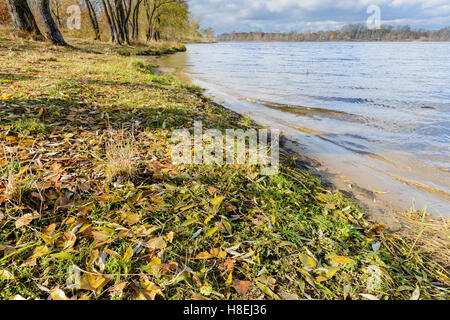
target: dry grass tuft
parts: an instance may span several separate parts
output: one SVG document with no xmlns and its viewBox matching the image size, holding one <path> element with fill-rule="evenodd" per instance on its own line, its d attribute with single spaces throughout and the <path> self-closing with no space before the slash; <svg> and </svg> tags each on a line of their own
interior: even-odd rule
<svg viewBox="0 0 450 320">
<path fill-rule="evenodd" d="M 105 170 L 106 172 L 106 176 L 109 181 L 112 181 L 116 179 L 128 179 L 132 178 L 135 174 L 137 170 L 138 157 L 137 152 L 130 146 L 120 145 L 115 147 L 109 146 L 106 151 L 107 161 Z"/>
</svg>

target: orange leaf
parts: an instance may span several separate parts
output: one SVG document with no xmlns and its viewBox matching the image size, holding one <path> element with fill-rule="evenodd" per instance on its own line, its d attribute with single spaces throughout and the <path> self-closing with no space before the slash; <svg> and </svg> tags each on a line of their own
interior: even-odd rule
<svg viewBox="0 0 450 320">
<path fill-rule="evenodd" d="M 241 296 L 245 296 L 251 284 L 251 282 L 250 281 L 236 280 L 237 279 L 233 280 L 233 287 Z"/>
</svg>

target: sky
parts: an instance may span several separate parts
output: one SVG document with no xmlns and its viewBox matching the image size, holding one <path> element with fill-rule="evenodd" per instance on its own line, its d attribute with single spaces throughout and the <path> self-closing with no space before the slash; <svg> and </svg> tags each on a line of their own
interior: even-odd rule
<svg viewBox="0 0 450 320">
<path fill-rule="evenodd" d="M 368 6 L 375 5 L 380 8 L 381 24 L 400 25 L 409 25 L 413 28 L 438 29 L 450 26 L 450 0 L 189 0 L 192 13 L 200 20 L 200 24 L 202 28 L 212 27 L 217 34 L 236 31 L 244 32 L 255 31 L 273 32 L 278 31 L 283 32 L 296 31 L 300 32 L 338 29 L 346 24 L 364 22 L 373 14 L 367 12 Z"/>
</svg>

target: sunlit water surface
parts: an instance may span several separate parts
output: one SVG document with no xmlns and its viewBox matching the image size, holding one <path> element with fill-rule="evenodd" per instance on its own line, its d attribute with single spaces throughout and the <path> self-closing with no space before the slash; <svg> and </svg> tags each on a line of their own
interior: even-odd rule
<svg viewBox="0 0 450 320">
<path fill-rule="evenodd" d="M 286 43 L 241 43 L 189 44 L 187 52 L 164 58 L 164 64 L 182 69 L 197 84 L 205 88 L 219 102 L 236 111 L 247 114 L 262 124 L 282 129 L 288 137 L 299 142 L 299 150 L 322 161 L 324 169 L 350 189 L 352 182 L 374 192 L 373 199 L 385 199 L 395 208 L 410 207 L 414 202 L 417 207 L 427 205 L 437 214 L 448 215 L 450 192 L 450 141 L 450 43 L 424 43 L 420 42 L 400 43 L 328 43 L 312 42 Z"/>
</svg>

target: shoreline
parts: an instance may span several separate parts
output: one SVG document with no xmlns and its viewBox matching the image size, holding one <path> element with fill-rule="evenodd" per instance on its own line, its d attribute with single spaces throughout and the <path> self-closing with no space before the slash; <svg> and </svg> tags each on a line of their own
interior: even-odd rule
<svg viewBox="0 0 450 320">
<path fill-rule="evenodd" d="M 183 68 L 189 55 L 178 54 L 160 59 L 163 66 L 169 67 L 162 71 L 169 73 L 174 72 L 184 77 L 187 82 L 190 76 L 194 84 L 207 88 L 209 96 L 213 96 L 216 101 L 223 104 L 228 108 L 251 117 L 264 126 L 279 128 L 291 141 L 290 145 L 292 150 L 317 161 L 315 167 L 319 167 L 323 174 L 342 190 L 357 193 L 359 199 L 369 207 L 374 213 L 385 214 L 372 208 L 387 208 L 391 211 L 407 211 L 411 209 L 422 209 L 426 207 L 428 212 L 438 218 L 443 215 L 448 217 L 448 204 L 450 200 L 449 185 L 443 168 L 434 165 L 433 159 L 415 157 L 415 149 L 404 149 L 405 153 L 390 151 L 391 149 L 380 149 L 381 144 L 361 143 L 355 139 L 371 139 L 365 135 L 346 138 L 344 133 L 356 128 L 351 126 L 347 131 L 337 115 L 324 109 L 278 104 L 269 99 L 261 100 L 245 97 L 246 94 L 235 89 L 230 93 L 214 83 L 219 80 L 213 74 L 209 75 L 215 81 L 209 82 L 207 74 L 197 75 L 194 70 L 202 70 L 201 62 L 193 57 L 192 64 L 200 64 L 193 69 L 191 67 Z M 297 126 L 298 122 L 288 120 L 291 114 L 295 116 L 315 117 L 337 128 L 330 133 L 318 124 L 318 129 L 307 118 L 304 127 Z M 335 132 L 342 132 L 341 136 L 333 137 Z M 198 54 L 195 45 L 192 49 Z M 227 83 L 232 89 L 232 82 Z M 356 147 L 352 147 L 352 141 Z"/>
<path fill-rule="evenodd" d="M 323 165 L 320 159 L 312 157 L 303 153 L 297 141 L 286 137 L 282 134 L 280 138 L 280 153 L 290 158 L 294 161 L 296 168 L 309 171 L 320 180 L 325 187 L 331 191 L 338 191 L 355 201 L 368 215 L 369 220 L 375 224 L 384 224 L 388 232 L 399 235 L 406 238 L 413 239 L 420 231 L 420 222 L 422 210 L 409 207 L 405 207 L 397 204 L 395 208 L 392 208 L 392 197 L 387 200 L 378 198 L 376 202 L 372 200 L 377 196 L 374 191 L 361 187 L 358 183 L 358 181 L 352 182 L 352 188 L 348 189 L 348 184 L 334 174 L 329 172 L 326 166 L 322 169 Z M 431 215 L 427 213 L 425 219 L 429 225 L 441 224 L 446 227 L 437 227 L 427 231 L 427 239 L 423 244 L 438 251 L 445 247 L 450 248 L 450 238 L 446 226 L 450 223 L 450 218 L 440 215 Z M 175 75 L 180 81 L 192 83 L 190 76 L 185 73 L 170 66 L 164 64 L 163 57 L 155 57 L 154 60 L 156 64 L 155 72 L 160 75 L 167 74 Z M 207 96 L 215 106 L 225 111 L 242 120 L 245 118 L 243 114 L 226 107 L 225 105 L 215 102 L 213 98 Z M 441 255 L 441 261 L 450 266 L 450 259 L 445 253 Z M 257 127 L 262 126 L 253 119 L 250 119 L 252 124 Z M 271 126 L 263 126 L 269 129 Z M 433 239 L 436 238 L 436 244 Z"/>
</svg>

